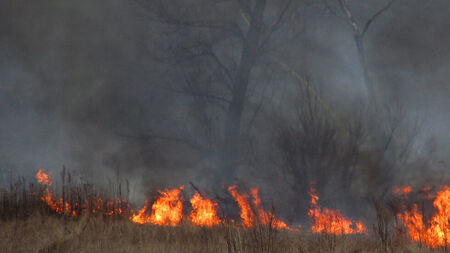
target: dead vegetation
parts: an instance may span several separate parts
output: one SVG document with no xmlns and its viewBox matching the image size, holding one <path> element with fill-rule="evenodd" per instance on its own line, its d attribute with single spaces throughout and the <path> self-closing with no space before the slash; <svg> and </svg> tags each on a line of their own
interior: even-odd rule
<svg viewBox="0 0 450 253">
<path fill-rule="evenodd" d="M 422 244 L 412 243 L 395 218 L 396 206 L 392 201 L 384 203 L 374 200 L 375 215 L 373 222 L 368 224 L 369 232 L 362 234 L 340 235 L 321 233 L 311 233 L 307 224 L 298 231 L 277 230 L 272 221 L 265 225 L 257 224 L 245 230 L 238 222 L 229 221 L 213 227 L 194 226 L 186 220 L 175 226 L 162 226 L 150 224 L 138 224 L 130 221 L 131 212 L 112 212 L 123 206 L 102 205 L 93 209 L 86 208 L 75 216 L 71 212 L 61 213 L 51 209 L 42 199 L 46 192 L 44 186 L 27 182 L 22 177 L 6 189 L 0 189 L 0 252 L 10 253 L 31 252 L 41 253 L 62 252 L 213 252 L 239 253 L 250 252 L 258 253 L 323 252 L 381 252 L 385 253 L 402 252 L 447 252 L 448 248 L 429 249 Z M 90 203 L 102 196 L 107 204 L 109 199 L 105 195 L 93 190 L 87 191 L 87 185 L 63 184 L 59 195 L 64 192 L 67 202 L 72 203 L 79 201 Z"/>
<path fill-rule="evenodd" d="M 278 231 L 262 226 L 246 230 L 228 225 L 212 228 L 194 227 L 188 224 L 172 227 L 149 225 L 141 225 L 129 222 L 125 219 L 116 219 L 106 218 L 99 215 L 86 215 L 78 219 L 64 219 L 60 217 L 36 214 L 24 219 L 14 219 L 0 222 L 0 251 L 7 253 L 34 252 L 38 253 L 63 252 L 201 252 L 222 252 L 230 253 L 253 252 L 281 252 L 285 253 L 296 252 L 302 253 L 313 252 L 384 252 L 383 246 L 377 241 L 375 237 L 363 235 L 350 235 L 342 236 L 286 231 Z M 410 243 L 392 247 L 390 252 L 431 252 L 426 248 Z M 445 252 L 445 249 L 436 249 L 435 252 Z"/>
<path fill-rule="evenodd" d="M 373 224 L 373 228 L 367 234 L 349 235 L 312 234 L 307 227 L 298 231 L 287 231 L 274 229 L 272 225 L 257 225 L 249 229 L 244 229 L 237 224 L 224 223 L 214 227 L 205 227 L 193 226 L 185 220 L 176 227 L 147 224 L 137 224 L 130 221 L 128 215 L 108 215 L 109 211 L 107 206 L 95 213 L 91 212 L 83 212 L 79 216 L 61 215 L 50 209 L 41 199 L 42 189 L 35 185 L 29 184 L 26 188 L 23 181 L 11 186 L 9 190 L 2 189 L 0 199 L 0 252 L 9 253 L 33 252 L 40 253 L 66 252 L 211 252 L 242 253 L 246 252 L 259 253 L 289 253 L 293 252 L 304 253 L 349 252 L 353 253 L 362 252 L 447 252 L 445 248 L 430 249 L 410 242 L 405 234 L 400 234 L 393 230 L 393 224 L 390 212 L 380 205 L 376 205 L 378 222 Z"/>
</svg>

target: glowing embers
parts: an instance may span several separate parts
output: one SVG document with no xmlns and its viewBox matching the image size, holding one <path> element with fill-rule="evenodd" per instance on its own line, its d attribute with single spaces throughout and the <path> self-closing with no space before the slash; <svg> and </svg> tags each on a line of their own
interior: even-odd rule
<svg viewBox="0 0 450 253">
<path fill-rule="evenodd" d="M 182 200 L 180 196 L 181 190 L 183 190 L 184 186 L 179 187 L 171 190 L 167 189 L 164 191 L 158 191 L 161 195 L 153 204 L 151 207 L 151 213 L 149 216 L 149 208 L 148 201 L 146 201 L 145 205 L 142 209 L 138 211 L 138 214 L 132 216 L 131 219 L 134 222 L 142 224 L 149 223 L 160 225 L 164 225 L 177 226 L 180 222 L 183 216 L 183 207 Z"/>
<path fill-rule="evenodd" d="M 43 185 L 44 189 L 42 193 L 41 200 L 45 202 L 51 210 L 58 214 L 76 217 L 83 211 L 88 211 L 94 213 L 101 213 L 110 216 L 115 215 L 119 215 L 123 214 L 125 209 L 128 210 L 129 208 L 127 202 L 120 199 L 118 199 L 115 201 L 105 201 L 100 198 L 93 198 L 92 200 L 83 202 L 77 202 L 73 201 L 69 202 L 62 198 L 56 199 L 50 189 L 50 187 L 52 184 L 51 176 L 44 172 L 41 168 L 35 176 L 39 183 Z"/>
<path fill-rule="evenodd" d="M 227 188 L 238 204 L 241 210 L 240 215 L 243 221 L 242 225 L 246 228 L 253 228 L 256 224 L 269 225 L 275 229 L 284 229 L 293 230 L 285 224 L 286 223 L 278 219 L 274 216 L 273 212 L 268 212 L 264 210 L 260 207 L 261 201 L 258 194 L 258 189 L 256 188 L 251 189 L 251 194 L 253 198 L 253 205 L 252 207 L 249 201 L 250 196 L 245 193 L 241 194 L 236 190 L 237 186 L 234 185 Z"/>
<path fill-rule="evenodd" d="M 310 217 L 313 224 L 311 228 L 312 232 L 317 233 L 324 233 L 341 235 L 342 234 L 353 234 L 366 233 L 367 229 L 363 223 L 359 221 L 354 223 L 352 220 L 345 217 L 341 214 L 339 210 L 332 210 L 319 207 L 318 202 L 319 198 L 315 192 L 315 189 L 311 187 L 310 191 L 311 203 L 311 208 L 308 213 L 309 218 Z"/>
<path fill-rule="evenodd" d="M 411 210 L 408 210 L 402 213 L 397 214 L 397 216 L 401 221 L 403 225 L 407 228 L 411 240 L 417 242 L 422 243 L 430 247 L 437 247 L 441 246 L 446 247 L 450 245 L 450 186 L 444 186 L 436 195 L 433 204 L 437 211 L 428 221 L 427 225 L 424 224 L 423 215 L 419 213 L 417 204 L 414 204 Z"/>
<path fill-rule="evenodd" d="M 196 192 L 196 193 L 190 200 L 193 209 L 189 217 L 190 221 L 195 225 L 202 226 L 209 226 L 209 227 L 221 224 L 224 222 L 220 219 L 217 214 L 217 208 L 218 204 L 208 199 L 202 197 L 200 193 Z"/>
<path fill-rule="evenodd" d="M 47 186 L 51 186 L 52 184 L 50 175 L 45 173 L 41 168 L 35 176 L 39 183 L 40 183 Z"/>
<path fill-rule="evenodd" d="M 411 193 L 412 189 L 410 186 L 406 186 L 404 187 L 395 187 L 392 191 L 393 194 L 404 198 L 409 194 Z"/>
</svg>

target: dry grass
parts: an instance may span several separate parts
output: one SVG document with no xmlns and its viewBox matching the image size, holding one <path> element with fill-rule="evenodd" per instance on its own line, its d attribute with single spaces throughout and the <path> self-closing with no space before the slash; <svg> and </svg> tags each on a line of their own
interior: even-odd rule
<svg viewBox="0 0 450 253">
<path fill-rule="evenodd" d="M 32 253 L 73 252 L 81 253 L 106 252 L 152 252 L 177 253 L 181 252 L 268 253 L 315 253 L 340 252 L 344 253 L 375 252 L 391 253 L 448 252 L 443 248 L 432 250 L 410 243 L 405 236 L 397 236 L 392 230 L 393 223 L 386 206 L 376 205 L 378 223 L 374 224 L 372 231 L 367 235 L 351 235 L 341 236 L 321 234 L 312 234 L 308 232 L 278 231 L 268 226 L 257 226 L 252 229 L 245 230 L 234 225 L 225 224 L 218 227 L 209 228 L 195 227 L 187 223 L 175 227 L 159 226 L 147 224 L 143 225 L 132 223 L 127 214 L 110 216 L 104 215 L 110 210 L 105 205 L 97 214 L 87 211 L 77 218 L 57 214 L 53 211 L 41 200 L 43 188 L 35 184 L 28 184 L 22 179 L 15 183 L 10 185 L 9 189 L 0 189 L 0 253 L 15 253 L 28 252 Z M 65 192 L 66 200 L 72 203 L 76 201 L 81 202 L 97 198 L 99 193 L 88 191 L 85 185 L 64 185 L 61 192 Z"/>
<path fill-rule="evenodd" d="M 188 224 L 183 224 L 177 227 L 167 227 L 135 224 L 123 218 L 112 218 L 99 215 L 85 215 L 77 220 L 69 218 L 36 214 L 24 219 L 13 219 L 0 222 L 0 251 L 5 253 L 36 252 L 42 253 L 47 252 L 155 252 L 222 252 L 230 253 L 253 252 L 280 252 L 284 253 L 297 252 L 301 253 L 314 252 L 322 253 L 329 252 L 384 252 L 382 245 L 372 236 L 351 236 L 315 235 L 299 232 L 276 231 L 264 226 L 246 230 L 227 225 L 214 228 L 206 228 L 194 227 Z M 429 252 L 432 250 L 421 248 L 414 244 L 403 244 L 392 248 L 392 252 Z M 445 252 L 445 249 L 439 249 L 435 252 Z"/>
</svg>

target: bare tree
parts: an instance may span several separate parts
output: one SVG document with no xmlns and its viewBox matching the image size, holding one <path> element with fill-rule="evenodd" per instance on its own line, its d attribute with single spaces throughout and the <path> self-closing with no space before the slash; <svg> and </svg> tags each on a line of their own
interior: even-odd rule
<svg viewBox="0 0 450 253">
<path fill-rule="evenodd" d="M 234 180 L 239 163 L 242 120 L 248 93 L 248 88 L 252 78 L 251 74 L 274 33 L 282 26 L 292 4 L 293 0 L 277 1 L 260 0 L 250 1 L 174 1 L 148 1 L 140 0 L 139 4 L 145 8 L 151 21 L 165 26 L 179 34 L 176 46 L 169 48 L 171 56 L 178 64 L 188 62 L 179 69 L 183 73 L 185 84 L 183 88 L 173 90 L 193 97 L 197 100 L 206 102 L 201 110 L 211 106 L 218 108 L 214 113 L 222 112 L 223 117 L 211 119 L 213 113 L 201 115 L 203 122 L 221 121 L 223 126 L 217 126 L 221 133 L 205 138 L 209 139 L 219 137 L 223 140 L 216 144 L 218 151 L 216 161 L 222 173 L 221 179 L 230 182 Z M 267 14 L 266 9 L 270 5 L 270 10 L 278 10 L 276 14 Z M 178 7 L 176 12 L 173 6 Z"/>
<path fill-rule="evenodd" d="M 366 34 L 373 23 L 379 17 L 386 11 L 391 7 L 395 0 L 389 0 L 382 8 L 377 11 L 365 22 L 357 20 L 355 16 L 351 10 L 349 6 L 348 0 L 338 0 L 339 5 L 341 9 L 345 15 L 345 19 L 350 26 L 353 32 L 353 37 L 356 47 L 360 64 L 363 72 L 363 76 L 368 96 L 371 102 L 376 102 L 376 96 L 373 81 L 370 75 L 369 68 L 367 62 L 367 56 L 365 48 L 364 41 Z"/>
</svg>

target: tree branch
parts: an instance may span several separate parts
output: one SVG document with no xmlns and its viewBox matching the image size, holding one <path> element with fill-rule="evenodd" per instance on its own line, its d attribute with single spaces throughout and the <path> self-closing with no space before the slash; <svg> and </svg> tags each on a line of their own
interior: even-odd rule
<svg viewBox="0 0 450 253">
<path fill-rule="evenodd" d="M 212 50 L 207 54 L 211 56 L 216 63 L 224 72 L 228 79 L 229 83 L 225 83 L 228 89 L 232 92 L 233 88 L 231 84 L 234 82 L 234 79 L 230 69 L 223 64 L 223 63 Z"/>
<path fill-rule="evenodd" d="M 286 4 L 283 8 L 278 16 L 277 20 L 271 25 L 268 33 L 262 41 L 261 46 L 263 46 L 268 42 L 271 37 L 280 27 L 284 17 L 286 14 L 293 1 L 294 0 L 288 0 Z"/>
<path fill-rule="evenodd" d="M 288 1 L 280 13 L 276 22 L 272 25 L 270 29 L 270 33 L 268 34 L 271 34 L 279 29 L 281 22 L 286 14 L 293 1 L 294 0 L 288 0 Z M 270 38 L 270 35 L 269 36 Z"/>
<path fill-rule="evenodd" d="M 390 0 L 390 1 L 387 5 L 382 8 L 371 17 L 366 23 L 361 33 L 362 38 L 366 32 L 367 31 L 374 20 L 383 13 L 390 8 L 395 1 L 396 0 Z"/>
<path fill-rule="evenodd" d="M 152 13 L 155 15 L 146 15 L 149 21 L 174 26 L 188 27 L 202 29 L 219 29 L 230 32 L 235 36 L 242 39 L 243 34 L 238 25 L 232 23 L 214 22 L 214 20 L 182 20 L 171 15 L 161 6 L 155 6 L 147 3 L 155 0 L 135 0 L 133 1 L 145 10 L 146 14 Z M 155 3 L 153 4 L 159 5 Z"/>
<path fill-rule="evenodd" d="M 345 14 L 346 15 L 346 19 L 347 21 L 353 29 L 353 30 L 355 34 L 359 34 L 359 28 L 358 24 L 356 20 L 353 16 L 346 3 L 345 4 L 345 0 L 338 0 L 339 3 L 341 8 Z"/>
</svg>

